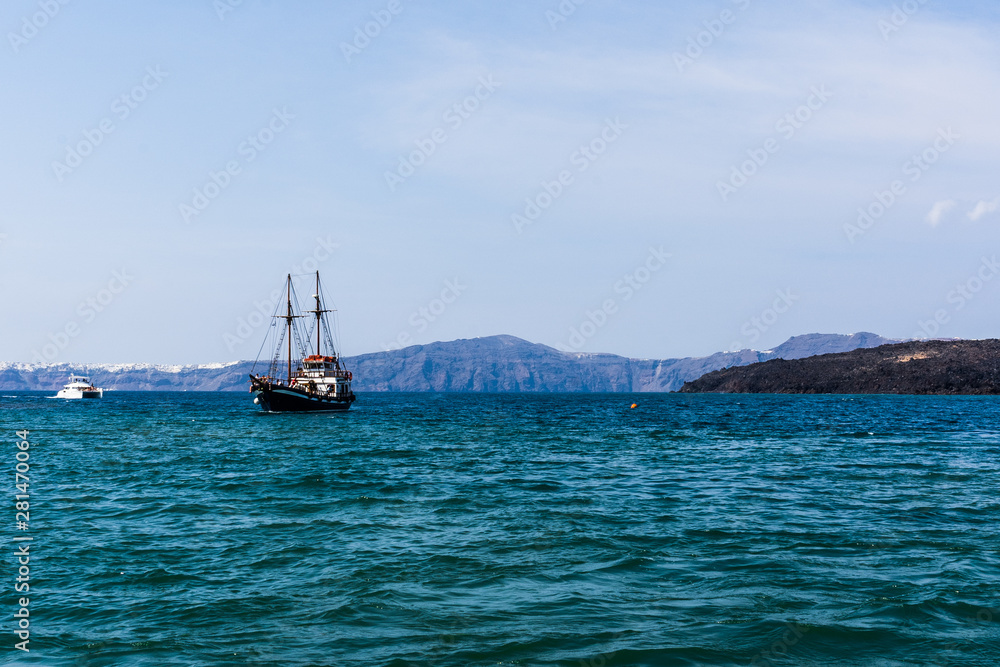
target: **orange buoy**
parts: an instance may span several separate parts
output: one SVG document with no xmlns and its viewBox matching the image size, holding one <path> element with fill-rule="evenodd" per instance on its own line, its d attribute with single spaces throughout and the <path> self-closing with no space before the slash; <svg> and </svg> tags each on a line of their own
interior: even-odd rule
<svg viewBox="0 0 1000 667">
<path fill-rule="evenodd" d="M 638 407 L 638 405 L 637 403 L 633 403 L 630 407 L 630 409 L 634 409 Z"/>
</svg>

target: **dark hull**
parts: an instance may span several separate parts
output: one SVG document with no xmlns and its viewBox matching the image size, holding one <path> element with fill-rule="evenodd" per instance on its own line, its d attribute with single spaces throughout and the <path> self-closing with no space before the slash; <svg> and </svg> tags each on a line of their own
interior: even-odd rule
<svg viewBox="0 0 1000 667">
<path fill-rule="evenodd" d="M 353 393 L 347 398 L 330 398 L 311 393 L 292 387 L 267 385 L 254 387 L 256 397 L 255 402 L 259 403 L 265 411 L 274 412 L 312 412 L 347 411 L 354 400 Z"/>
</svg>

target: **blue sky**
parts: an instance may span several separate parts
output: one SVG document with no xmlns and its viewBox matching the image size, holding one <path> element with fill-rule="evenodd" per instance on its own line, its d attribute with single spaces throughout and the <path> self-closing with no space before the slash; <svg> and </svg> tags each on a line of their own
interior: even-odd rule
<svg viewBox="0 0 1000 667">
<path fill-rule="evenodd" d="M 352 3 L 185 0 L 127 5 L 102 0 L 9 0 L 0 11 L 0 147 L 0 307 L 0 358 L 13 361 L 201 363 L 254 357 L 266 331 L 260 311 L 289 270 L 320 270 L 339 311 L 343 353 L 358 354 L 400 345 L 507 333 L 566 349 L 656 358 L 701 355 L 736 347 L 769 348 L 798 333 L 871 331 L 904 339 L 919 334 L 976 338 L 997 336 L 1000 123 L 1000 60 L 996 3 L 719 0 L 699 3 L 560 1 L 479 3 L 391 0 Z"/>
</svg>

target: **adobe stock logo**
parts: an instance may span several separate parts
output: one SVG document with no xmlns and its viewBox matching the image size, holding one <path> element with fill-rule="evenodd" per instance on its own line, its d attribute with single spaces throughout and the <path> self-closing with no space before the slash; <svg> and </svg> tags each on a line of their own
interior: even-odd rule
<svg viewBox="0 0 1000 667">
<path fill-rule="evenodd" d="M 359 55 L 371 45 L 372 41 L 381 35 L 384 29 L 388 28 L 392 24 L 396 17 L 404 11 L 405 7 L 400 0 L 389 0 L 385 8 L 371 12 L 372 20 L 367 22 L 362 26 L 356 27 L 353 42 L 341 42 L 339 47 L 347 63 L 350 64 L 355 56 Z"/>
<path fill-rule="evenodd" d="M 62 183 L 68 175 L 81 166 L 84 162 L 118 127 L 112 117 L 105 117 L 91 129 L 86 129 L 82 132 L 83 138 L 74 144 L 67 144 L 63 161 L 54 160 L 51 165 L 58 182 Z M 170 73 L 165 72 L 158 66 L 148 66 L 141 81 L 125 93 L 114 99 L 110 105 L 110 111 L 121 123 L 128 119 L 150 95 L 153 91 L 157 90 Z"/>
<path fill-rule="evenodd" d="M 423 333 L 449 309 L 468 288 L 468 284 L 462 284 L 461 280 L 457 277 L 451 280 L 446 280 L 438 298 L 433 299 L 410 315 L 408 322 L 417 333 Z M 409 332 L 401 331 L 392 342 L 382 345 L 386 351 L 401 349 L 414 344 L 414 340 Z"/>
<path fill-rule="evenodd" d="M 84 325 L 92 322 L 113 303 L 116 299 L 133 282 L 133 278 L 124 268 L 119 271 L 114 271 L 111 278 L 104 287 L 78 305 L 76 312 Z M 49 343 L 45 344 L 40 350 L 33 350 L 33 363 L 44 363 L 51 362 L 64 350 L 68 347 L 71 341 L 82 333 L 81 323 L 75 319 L 69 319 L 59 331 L 49 334 Z"/>
<path fill-rule="evenodd" d="M 213 6 L 220 21 L 224 21 L 227 14 L 235 11 L 238 7 L 242 5 L 243 0 L 214 0 Z"/>
<path fill-rule="evenodd" d="M 274 108 L 270 119 L 267 124 L 254 133 L 247 135 L 246 140 L 239 144 L 235 152 L 243 159 L 232 159 L 226 162 L 222 169 L 209 171 L 207 180 L 200 187 L 193 188 L 190 203 L 185 201 L 179 204 L 178 211 L 185 223 L 189 223 L 207 209 L 231 184 L 234 178 L 243 172 L 243 168 L 257 159 L 279 135 L 287 129 L 295 115 L 288 112 L 286 106 L 281 109 Z"/>
<path fill-rule="evenodd" d="M 716 187 L 723 203 L 727 202 L 732 195 L 742 188 L 768 163 L 772 156 L 781 150 L 781 141 L 775 137 L 770 137 L 764 141 L 760 148 L 746 150 L 747 159 L 740 164 L 732 166 L 729 178 L 725 181 L 717 180 Z M 834 95 L 823 85 L 811 87 L 809 95 L 803 103 L 777 120 L 773 129 L 789 142 L 827 103 Z"/>
<path fill-rule="evenodd" d="M 436 153 L 439 147 L 449 140 L 449 131 L 443 127 L 437 127 L 422 138 L 414 141 L 416 149 L 405 155 L 400 155 L 396 169 L 392 171 L 388 170 L 384 171 L 384 178 L 390 191 L 394 192 Z M 452 132 L 456 131 L 503 85 L 493 79 L 492 75 L 478 77 L 478 84 L 472 94 L 449 106 L 442 116 L 442 121 L 447 124 Z"/>
<path fill-rule="evenodd" d="M 739 15 L 730 9 L 723 9 L 717 17 L 703 22 L 704 29 L 688 39 L 688 45 L 683 53 L 675 52 L 673 58 L 679 73 L 683 73 L 685 68 L 693 64 L 699 58 L 719 39 L 725 34 L 727 27 L 736 23 Z M 751 4 L 751 0 L 731 0 L 741 12 L 747 10 Z"/>
<path fill-rule="evenodd" d="M 928 0 L 906 0 L 900 4 L 893 4 L 893 11 L 888 20 L 882 19 L 879 20 L 877 26 L 882 36 L 884 42 L 888 42 L 892 34 L 899 31 L 909 20 L 913 16 L 918 13 L 922 6 L 927 4 Z"/>
<path fill-rule="evenodd" d="M 908 186 L 902 179 L 896 179 L 884 190 L 876 189 L 873 193 L 873 198 L 867 206 L 858 208 L 858 217 L 856 223 L 845 223 L 843 227 L 847 240 L 852 244 L 876 225 L 879 220 L 888 213 L 899 200 L 907 194 Z M 933 143 L 904 163 L 901 169 L 904 176 L 909 176 L 909 183 L 916 183 L 940 160 L 942 156 L 950 150 L 961 137 L 949 127 L 938 129 L 936 138 Z"/>
<path fill-rule="evenodd" d="M 585 318 L 576 326 L 570 328 L 567 342 L 555 345 L 560 351 L 573 353 L 580 350 L 607 324 L 612 316 L 620 312 L 620 302 L 615 298 L 607 298 L 595 309 L 585 311 Z M 650 246 L 645 260 L 631 271 L 623 275 L 612 287 L 614 293 L 622 295 L 621 302 L 629 302 L 665 266 L 672 255 L 664 251 L 662 245 L 658 248 Z"/>
<path fill-rule="evenodd" d="M 35 12 L 31 17 L 23 16 L 21 29 L 18 33 L 8 32 L 8 39 L 14 54 L 18 53 L 22 47 L 39 34 L 60 11 L 63 6 L 69 4 L 70 0 L 41 0 L 37 3 L 41 11 Z"/>
<path fill-rule="evenodd" d="M 534 196 L 525 199 L 525 206 L 522 213 L 513 213 L 510 218 L 513 226 L 518 234 L 522 234 L 525 228 L 533 224 L 561 197 L 566 193 L 575 182 L 575 176 L 570 169 L 562 169 L 552 181 L 542 181 L 540 188 Z M 600 134 L 578 148 L 569 158 L 569 162 L 575 167 L 578 173 L 584 173 L 607 152 L 629 126 L 623 123 L 617 117 L 613 120 L 607 119 Z"/>
<path fill-rule="evenodd" d="M 550 10 L 545 11 L 545 17 L 551 27 L 552 31 L 556 31 L 559 23 L 565 23 L 576 11 L 579 6 L 584 4 L 587 0 L 562 0 L 558 6 L 556 11 Z"/>
<path fill-rule="evenodd" d="M 777 290 L 773 302 L 770 307 L 764 309 L 757 315 L 744 322 L 740 329 L 740 333 L 749 340 L 749 345 L 755 344 L 771 327 L 775 325 L 782 316 L 787 313 L 800 298 L 789 288 L 784 290 Z M 735 341 L 730 346 L 729 351 L 739 351 L 747 348 L 747 344 L 742 341 Z"/>
<path fill-rule="evenodd" d="M 1000 265 L 995 254 L 991 257 L 983 256 L 979 267 L 968 279 L 956 285 L 947 295 L 946 299 L 947 303 L 952 305 L 951 309 L 942 308 L 937 310 L 929 320 L 918 320 L 917 324 L 920 329 L 911 336 L 918 341 L 934 337 L 939 333 L 942 327 L 950 322 L 953 315 L 963 309 L 996 277 L 1000 274 Z"/>
</svg>

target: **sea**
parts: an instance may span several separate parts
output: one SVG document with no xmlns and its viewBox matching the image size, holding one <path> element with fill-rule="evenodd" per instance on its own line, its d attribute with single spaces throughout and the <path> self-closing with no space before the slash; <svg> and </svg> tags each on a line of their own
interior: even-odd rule
<svg viewBox="0 0 1000 667">
<path fill-rule="evenodd" d="M 994 666 L 1000 662 L 1000 397 L 813 396 L 638 394 L 363 394 L 347 414 L 264 414 L 245 393 L 108 392 L 102 400 L 62 401 L 46 393 L 3 392 L 0 401 L 4 506 L 2 665 L 89 666 L 257 665 L 264 666 L 554 666 L 577 667 L 723 665 Z"/>
</svg>

